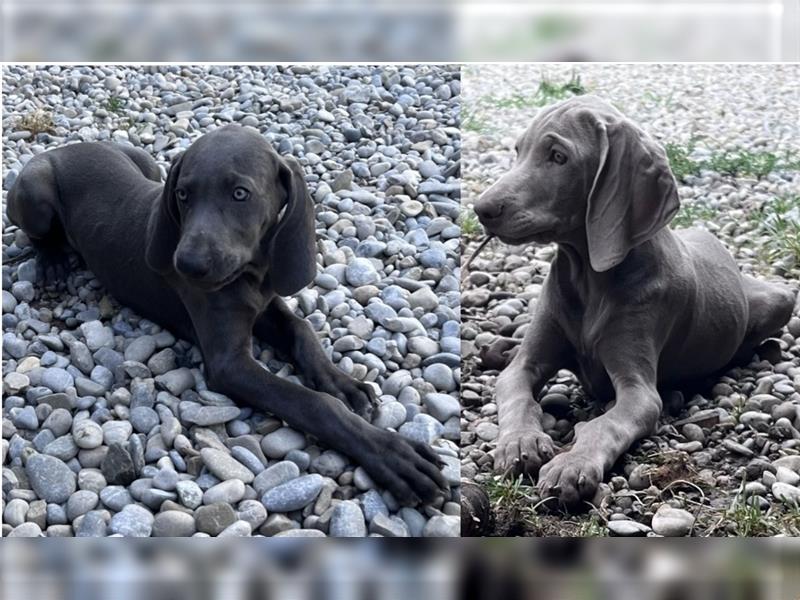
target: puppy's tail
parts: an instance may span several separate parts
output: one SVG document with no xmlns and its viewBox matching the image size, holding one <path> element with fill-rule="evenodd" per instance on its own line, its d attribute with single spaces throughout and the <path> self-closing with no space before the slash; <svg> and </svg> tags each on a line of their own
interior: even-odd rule
<svg viewBox="0 0 800 600">
<path fill-rule="evenodd" d="M 496 237 L 492 234 L 489 234 L 480 244 L 463 266 L 463 269 L 467 274 L 471 265 L 474 260 L 488 243 Z"/>
</svg>

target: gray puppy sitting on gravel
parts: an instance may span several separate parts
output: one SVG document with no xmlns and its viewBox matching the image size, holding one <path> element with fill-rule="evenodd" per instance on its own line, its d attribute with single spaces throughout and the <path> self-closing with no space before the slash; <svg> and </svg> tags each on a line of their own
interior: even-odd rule
<svg viewBox="0 0 800 600">
<path fill-rule="evenodd" d="M 652 432 L 663 408 L 658 390 L 703 379 L 738 361 L 749 361 L 760 342 L 775 334 L 790 319 L 796 294 L 785 286 L 762 282 L 739 272 L 735 260 L 715 237 L 702 229 L 673 232 L 666 227 L 679 208 L 677 187 L 663 149 L 640 128 L 598 97 L 580 96 L 542 110 L 518 141 L 516 164 L 481 196 L 474 208 L 486 231 L 509 244 L 557 242 L 558 250 L 525 336 L 513 359 L 498 378 L 496 387 L 499 433 L 494 461 L 496 471 L 538 475 L 540 492 L 569 504 L 592 497 L 607 471 L 633 443 Z M 597 419 L 577 425 L 573 446 L 559 454 L 541 425 L 542 409 L 535 400 L 546 382 L 562 367 L 574 372 L 589 395 L 601 401 L 615 400 L 614 406 Z M 508 341 L 500 340 L 497 347 L 508 349 Z"/>
<path fill-rule="evenodd" d="M 291 295 L 306 286 L 317 273 L 314 209 L 300 165 L 291 158 L 281 158 L 257 131 L 231 124 L 201 137 L 173 162 L 164 186 L 155 161 L 144 150 L 108 143 L 78 143 L 38 155 L 26 165 L 8 194 L 8 218 L 27 233 L 38 253 L 37 262 L 46 281 L 64 276 L 67 249 L 75 249 L 102 283 L 122 303 L 200 347 L 210 388 L 278 417 L 361 464 L 377 484 L 388 490 L 402 505 L 430 502 L 448 488 L 435 453 L 427 446 L 368 424 L 375 398 L 371 387 L 344 374 L 328 360 L 309 325 L 290 311 L 280 296 Z M 252 357 L 253 334 L 293 362 L 314 390 L 277 378 Z"/>
</svg>

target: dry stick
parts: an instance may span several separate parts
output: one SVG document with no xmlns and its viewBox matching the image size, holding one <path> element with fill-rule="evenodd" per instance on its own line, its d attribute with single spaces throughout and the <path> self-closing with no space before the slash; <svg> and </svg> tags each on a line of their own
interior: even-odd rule
<svg viewBox="0 0 800 600">
<path fill-rule="evenodd" d="M 21 252 L 16 256 L 11 258 L 5 259 L 3 261 L 5 265 L 13 265 L 18 263 L 36 254 L 36 250 L 32 247 L 28 247 Z"/>
<path fill-rule="evenodd" d="M 464 272 L 469 272 L 469 269 L 473 261 L 488 243 L 496 237 L 490 233 L 481 243 L 477 249 L 473 253 L 464 265 L 463 268 Z"/>
</svg>

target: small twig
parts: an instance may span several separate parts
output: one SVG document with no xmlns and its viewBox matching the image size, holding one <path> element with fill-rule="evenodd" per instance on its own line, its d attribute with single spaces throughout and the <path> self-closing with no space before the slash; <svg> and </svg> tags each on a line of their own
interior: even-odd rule
<svg viewBox="0 0 800 600">
<path fill-rule="evenodd" d="M 702 498 L 702 502 L 706 501 L 706 497 L 702 489 L 697 485 L 687 480 L 682 479 L 678 479 L 673 481 L 666 486 L 661 491 L 659 495 L 661 496 L 673 486 L 680 483 L 687 485 L 693 488 L 699 492 Z"/>
<path fill-rule="evenodd" d="M 599 513 L 600 509 L 600 507 L 596 506 L 591 502 L 587 500 L 583 500 L 582 503 L 587 505 L 593 509 L 599 518 L 600 518 L 607 522 L 607 520 L 604 515 L 603 515 Z"/>
<path fill-rule="evenodd" d="M 462 267 L 465 272 L 469 272 L 469 269 L 473 261 L 488 243 L 496 237 L 490 233 L 480 244 L 470 257 Z"/>
<path fill-rule="evenodd" d="M 534 512 L 542 505 L 547 502 L 551 500 L 556 500 L 559 498 L 556 496 L 549 496 L 542 499 L 531 507 L 531 511 Z"/>
</svg>

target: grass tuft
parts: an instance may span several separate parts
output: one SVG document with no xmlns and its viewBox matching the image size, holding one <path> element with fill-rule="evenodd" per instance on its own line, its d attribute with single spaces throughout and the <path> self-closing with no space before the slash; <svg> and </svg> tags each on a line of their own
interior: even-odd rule
<svg viewBox="0 0 800 600">
<path fill-rule="evenodd" d="M 737 498 L 729 510 L 727 516 L 735 531 L 735 535 L 741 537 L 759 537 L 773 535 L 775 532 L 770 525 L 769 521 L 765 519 L 761 511 L 758 507 L 748 503 L 742 498 Z"/>
<path fill-rule="evenodd" d="M 786 263 L 789 268 L 800 267 L 800 195 L 776 197 L 773 201 L 765 203 L 754 215 L 761 222 L 768 236 L 765 243 L 760 249 L 761 258 L 770 265 L 780 261 Z"/>
<path fill-rule="evenodd" d="M 30 131 L 34 136 L 40 133 L 47 133 L 51 134 L 55 133 L 55 125 L 52 117 L 52 113 L 43 109 L 37 109 L 22 116 L 17 122 L 15 126 L 15 131 Z"/>
<path fill-rule="evenodd" d="M 585 94 L 587 90 L 581 82 L 581 76 L 573 69 L 569 80 L 563 83 L 555 82 L 544 73 L 535 93 L 528 95 L 516 92 L 510 96 L 499 97 L 490 95 L 483 98 L 484 103 L 500 109 L 521 109 L 533 107 L 541 107 L 567 98 L 572 96 Z"/>
<path fill-rule="evenodd" d="M 466 209 L 461 214 L 459 218 L 459 224 L 461 228 L 462 234 L 473 236 L 481 234 L 483 229 L 476 215 L 472 209 Z"/>
<path fill-rule="evenodd" d="M 606 526 L 598 516 L 594 514 L 591 514 L 588 519 L 580 522 L 576 533 L 576 537 L 606 537 L 608 534 L 608 530 Z"/>
<path fill-rule="evenodd" d="M 794 156 L 787 152 L 782 155 L 767 151 L 755 152 L 743 149 L 725 151 L 713 154 L 709 158 L 701 160 L 695 160 L 690 157 L 695 148 L 694 142 L 690 142 L 687 146 L 671 143 L 665 144 L 665 149 L 673 174 L 680 181 L 691 175 L 695 176 L 706 170 L 735 177 L 749 177 L 762 178 L 773 172 L 784 170 L 791 171 L 800 170 L 800 157 Z"/>
<path fill-rule="evenodd" d="M 492 94 L 480 97 L 473 104 L 461 106 L 461 128 L 465 131 L 472 131 L 480 133 L 490 133 L 494 131 L 489 119 L 485 113 L 485 108 L 512 110 L 520 110 L 541 107 L 573 96 L 587 93 L 587 89 L 583 84 L 579 73 L 574 68 L 568 80 L 561 82 L 553 81 L 544 73 L 535 92 L 531 94 L 525 94 L 517 92 L 507 96 L 497 96 Z"/>
<path fill-rule="evenodd" d="M 672 227 L 682 228 L 691 227 L 698 223 L 713 221 L 718 214 L 718 210 L 702 202 L 690 202 L 684 201 L 681 205 L 680 209 L 671 222 Z"/>
<path fill-rule="evenodd" d="M 540 106 L 552 103 L 573 96 L 586 94 L 587 90 L 581 81 L 580 75 L 573 68 L 569 81 L 561 84 L 553 82 L 544 74 L 537 91 L 536 98 Z"/>
<path fill-rule="evenodd" d="M 125 111 L 127 104 L 127 100 L 119 96 L 114 95 L 109 97 L 106 101 L 104 105 L 105 109 L 110 112 L 118 115 L 122 115 Z"/>
<path fill-rule="evenodd" d="M 535 498 L 533 486 L 526 482 L 525 478 L 521 475 L 515 479 L 506 478 L 498 475 L 491 478 L 486 484 L 486 491 L 493 506 L 512 512 L 520 513 L 530 508 L 534 503 Z"/>
<path fill-rule="evenodd" d="M 462 106 L 460 113 L 460 126 L 463 131 L 470 131 L 479 133 L 488 131 L 488 127 L 485 120 L 484 120 L 479 116 L 478 111 L 469 109 L 465 106 Z"/>
<path fill-rule="evenodd" d="M 681 181 L 690 175 L 694 175 L 699 174 L 699 167 L 697 162 L 690 159 L 689 156 L 692 150 L 692 146 L 686 147 L 671 143 L 665 144 L 665 150 L 671 170 L 678 181 Z"/>
</svg>

